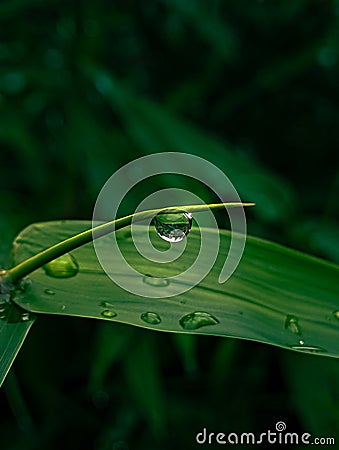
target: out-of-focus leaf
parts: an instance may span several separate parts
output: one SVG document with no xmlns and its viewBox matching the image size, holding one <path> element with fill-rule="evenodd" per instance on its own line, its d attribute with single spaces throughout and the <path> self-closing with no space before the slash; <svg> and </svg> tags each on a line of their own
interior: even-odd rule
<svg viewBox="0 0 339 450">
<path fill-rule="evenodd" d="M 321 355 L 339 357 L 338 333 L 339 329 L 339 290 L 338 283 L 339 267 L 333 264 L 264 240 L 248 237 L 244 254 L 236 271 L 226 283 L 220 284 L 218 279 L 227 254 L 230 242 L 230 232 L 221 231 L 219 255 L 212 269 L 203 281 L 183 294 L 166 298 L 156 298 L 140 297 L 119 287 L 103 272 L 91 243 L 74 250 L 71 256 L 77 261 L 79 272 L 68 278 L 55 278 L 42 268 L 30 274 L 31 283 L 26 292 L 17 294 L 13 299 L 17 304 L 32 312 L 92 317 L 166 331 L 230 336 L 253 340 Z M 116 232 L 120 248 L 125 258 L 139 273 L 129 276 L 131 287 L 140 283 L 152 296 L 156 291 L 170 295 L 176 287 L 176 281 L 171 281 L 171 277 L 191 266 L 200 250 L 200 232 L 193 227 L 187 239 L 186 249 L 181 257 L 169 264 L 153 263 L 142 257 L 134 247 L 133 241 L 140 245 L 149 231 L 147 227 L 137 225 L 132 241 L 128 228 Z M 44 248 L 89 228 L 92 223 L 84 221 L 63 221 L 35 224 L 25 229 L 16 239 L 13 252 L 15 263 L 21 262 Z M 201 326 L 183 326 L 186 321 L 197 313 L 198 323 L 201 311 L 214 318 Z M 109 255 L 112 250 L 112 234 L 101 238 L 101 249 Z M 143 321 L 146 312 L 158 313 L 160 319 L 151 324 Z M 165 279 L 168 281 L 159 285 L 145 283 L 145 276 Z M 156 239 L 159 249 L 166 250 L 168 245 L 152 231 L 151 238 Z M 216 231 L 206 229 L 206 238 L 212 244 Z M 112 270 L 119 274 L 119 263 L 114 267 L 114 255 L 112 255 Z M 209 266 L 209 261 L 204 261 L 200 263 Z"/>
<path fill-rule="evenodd" d="M 189 374 L 194 374 L 196 371 L 198 366 L 197 357 L 197 343 L 196 336 L 192 335 L 174 334 L 173 339 L 176 345 L 176 347 L 181 355 L 184 366 L 185 371 Z"/>
<path fill-rule="evenodd" d="M 275 221 L 282 220 L 290 215 L 294 209 L 293 194 L 291 186 L 277 175 L 273 175 L 267 171 L 256 162 L 248 157 L 236 152 L 226 143 L 222 144 L 212 136 L 182 119 L 172 115 L 164 108 L 131 92 L 120 82 L 114 77 L 102 70 L 88 66 L 87 71 L 89 76 L 98 89 L 108 101 L 114 110 L 118 112 L 124 121 L 130 137 L 145 154 L 162 151 L 177 151 L 190 153 L 205 158 L 207 154 L 209 160 L 214 163 L 228 175 L 232 174 L 231 180 L 242 198 L 251 198 L 257 205 L 254 213 L 269 221 Z"/>
<path fill-rule="evenodd" d="M 191 2 L 183 2 L 179 0 L 172 0 L 166 2 L 170 8 L 177 11 L 196 31 L 205 41 L 210 43 L 212 49 L 216 51 L 227 60 L 234 55 L 235 46 L 234 31 L 225 25 L 225 21 L 220 20 L 217 14 L 217 10 L 213 11 L 211 3 L 205 5 L 199 1 Z"/>
<path fill-rule="evenodd" d="M 328 220 L 328 221 L 319 220 L 319 219 L 317 220 L 307 221 L 303 224 L 298 226 L 294 232 L 295 235 L 299 242 L 304 242 L 311 251 L 337 262 L 339 262 L 339 227 L 337 222 Z"/>
<path fill-rule="evenodd" d="M 105 376 L 110 368 L 118 358 L 122 356 L 128 347 L 133 336 L 132 330 L 129 328 L 113 327 L 106 323 L 104 323 L 98 330 L 94 344 L 94 353 L 92 359 L 91 370 L 89 382 L 89 388 L 91 392 L 99 391 L 103 388 Z"/>
<path fill-rule="evenodd" d="M 295 407 L 299 412 L 299 416 L 304 426 L 307 431 L 321 437 L 325 436 L 337 439 L 337 435 L 333 437 L 333 429 L 339 433 L 338 386 L 339 368 L 338 361 L 330 360 L 324 360 L 322 364 L 314 364 L 314 359 L 307 356 L 300 357 L 300 355 L 286 354 L 283 360 L 283 370 L 286 378 L 291 390 L 291 396 Z"/>
<path fill-rule="evenodd" d="M 144 335 L 138 345 L 131 348 L 126 356 L 126 377 L 132 394 L 139 405 L 142 413 L 149 422 L 153 429 L 155 435 L 162 434 L 166 426 L 166 411 L 163 390 L 161 384 L 161 376 L 159 364 L 159 359 L 156 355 L 155 341 L 148 336 Z"/>
</svg>

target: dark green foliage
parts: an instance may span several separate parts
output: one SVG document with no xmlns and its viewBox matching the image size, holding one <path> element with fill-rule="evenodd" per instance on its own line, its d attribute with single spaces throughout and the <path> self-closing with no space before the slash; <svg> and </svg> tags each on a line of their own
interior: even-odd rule
<svg viewBox="0 0 339 450">
<path fill-rule="evenodd" d="M 90 218 L 96 197 L 105 180 L 124 163 L 147 153 L 162 151 L 183 151 L 205 157 L 225 171 L 245 201 L 254 201 L 259 205 L 247 214 L 250 233 L 338 262 L 338 95 L 339 62 L 338 4 L 335 0 L 193 1 L 139 1 L 3 0 L 0 4 L 0 145 L 1 163 L 0 264 L 9 266 L 8 256 L 12 239 L 25 225 L 44 220 Z M 338 361 L 296 354 L 253 343 L 209 337 L 174 336 L 91 320 L 39 317 L 14 365 L 14 371 L 1 392 L 1 447 L 12 450 L 73 448 L 101 450 L 195 448 L 194 435 L 205 426 L 214 432 L 265 431 L 281 419 L 287 423 L 287 430 L 339 437 L 338 420 Z M 188 180 L 155 178 L 152 186 L 142 182 L 121 207 L 121 215 L 130 213 L 145 196 L 156 189 L 173 185 L 193 190 L 207 201 L 214 201 L 211 194 Z"/>
</svg>

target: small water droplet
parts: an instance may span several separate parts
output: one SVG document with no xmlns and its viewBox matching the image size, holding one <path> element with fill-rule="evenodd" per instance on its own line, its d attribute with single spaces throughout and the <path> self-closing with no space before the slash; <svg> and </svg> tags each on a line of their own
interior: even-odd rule
<svg viewBox="0 0 339 450">
<path fill-rule="evenodd" d="M 304 341 L 302 340 L 300 340 L 299 343 L 300 345 L 304 345 Z"/>
<path fill-rule="evenodd" d="M 161 318 L 160 317 L 157 313 L 153 312 L 146 312 L 142 314 L 140 316 L 143 321 L 150 324 L 155 325 L 159 324 L 161 322 Z"/>
<path fill-rule="evenodd" d="M 67 278 L 75 276 L 78 273 L 79 267 L 77 262 L 73 255 L 66 253 L 60 257 L 44 265 L 43 267 L 47 275 L 56 278 Z"/>
<path fill-rule="evenodd" d="M 169 285 L 169 280 L 165 278 L 159 278 L 153 277 L 150 275 L 146 274 L 143 278 L 143 282 L 151 286 L 158 287 L 165 287 Z"/>
<path fill-rule="evenodd" d="M 30 278 L 25 278 L 21 280 L 20 280 L 16 287 L 16 289 L 22 292 L 23 292 L 27 291 L 30 286 L 31 286 L 32 282 Z"/>
<path fill-rule="evenodd" d="M 53 290 L 46 288 L 44 291 L 45 294 L 50 295 L 55 295 L 55 292 Z"/>
<path fill-rule="evenodd" d="M 183 211 L 177 211 L 173 212 L 169 211 L 163 211 L 155 216 L 153 220 L 156 230 L 159 236 L 166 241 L 171 242 L 178 242 L 182 241 L 189 232 L 191 228 L 192 224 L 192 216 L 190 213 Z"/>
<path fill-rule="evenodd" d="M 30 319 L 30 314 L 28 312 L 24 312 L 26 313 L 23 313 L 21 317 L 21 321 L 29 321 Z"/>
<path fill-rule="evenodd" d="M 302 351 L 308 353 L 317 353 L 326 352 L 326 350 L 322 348 L 315 346 L 310 346 L 304 345 L 304 342 L 302 341 L 298 342 L 302 345 L 290 345 L 289 347 L 293 349 L 294 350 Z"/>
<path fill-rule="evenodd" d="M 298 318 L 296 316 L 292 315 L 287 315 L 285 321 L 284 327 L 291 332 L 300 336 L 302 335 L 302 331 L 300 326 L 298 322 Z"/>
<path fill-rule="evenodd" d="M 115 311 L 111 310 L 103 310 L 105 311 L 101 312 L 101 315 L 106 318 L 113 318 L 117 316 L 117 313 Z"/>
<path fill-rule="evenodd" d="M 114 308 L 114 305 L 111 303 L 107 301 L 102 301 L 100 304 L 101 307 L 106 308 Z"/>
<path fill-rule="evenodd" d="M 333 316 L 338 320 L 339 320 L 339 310 L 337 310 L 333 312 Z"/>
<path fill-rule="evenodd" d="M 66 305 L 63 304 L 61 307 L 61 309 L 63 312 L 66 308 Z"/>
<path fill-rule="evenodd" d="M 0 319 L 6 319 L 7 317 L 10 305 L 9 303 L 5 302 L 2 301 L 0 304 Z"/>
<path fill-rule="evenodd" d="M 179 322 L 182 327 L 186 330 L 193 330 L 209 325 L 215 325 L 219 323 L 218 319 L 212 315 L 206 312 L 196 311 L 197 312 L 190 313 L 182 317 Z"/>
</svg>

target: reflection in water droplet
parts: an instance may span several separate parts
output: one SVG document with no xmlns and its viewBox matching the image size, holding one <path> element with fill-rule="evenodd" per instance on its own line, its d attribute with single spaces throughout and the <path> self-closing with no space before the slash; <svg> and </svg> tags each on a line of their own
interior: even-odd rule
<svg viewBox="0 0 339 450">
<path fill-rule="evenodd" d="M 26 321 L 30 320 L 30 314 L 28 312 L 24 312 L 26 313 L 23 313 L 21 317 L 21 321 Z"/>
<path fill-rule="evenodd" d="M 75 276 L 78 273 L 79 267 L 77 262 L 73 255 L 66 253 L 66 254 L 44 265 L 43 267 L 47 275 L 56 278 L 67 278 Z"/>
<path fill-rule="evenodd" d="M 337 310 L 333 312 L 334 317 L 338 320 L 339 320 L 339 310 Z"/>
<path fill-rule="evenodd" d="M 302 334 L 301 328 L 298 322 L 298 318 L 296 316 L 292 315 L 287 315 L 285 321 L 285 326 L 284 324 L 285 329 L 286 329 L 297 335 L 301 336 Z"/>
<path fill-rule="evenodd" d="M 165 278 L 159 278 L 153 277 L 150 275 L 146 274 L 143 278 L 143 282 L 151 286 L 158 287 L 165 287 L 169 285 L 169 280 L 168 280 Z"/>
<path fill-rule="evenodd" d="M 186 330 L 194 330 L 204 326 L 211 325 L 215 325 L 219 323 L 219 321 L 217 318 L 206 312 L 196 311 L 197 312 L 190 313 L 182 317 L 179 322 L 182 327 Z"/>
<path fill-rule="evenodd" d="M 191 228 L 192 224 L 192 216 L 190 213 L 183 211 L 169 212 L 163 211 L 155 216 L 153 220 L 156 230 L 159 236 L 166 241 L 171 242 L 177 242 L 182 241 L 189 232 Z"/>
<path fill-rule="evenodd" d="M 160 317 L 157 313 L 151 312 L 146 312 L 142 314 L 140 316 L 143 321 L 150 324 L 155 325 L 159 324 L 161 322 L 161 318 Z"/>
<path fill-rule="evenodd" d="M 46 288 L 44 291 L 45 294 L 50 295 L 55 295 L 55 292 L 53 290 Z"/>
<path fill-rule="evenodd" d="M 105 311 L 101 312 L 101 315 L 106 318 L 113 318 L 117 316 L 117 313 L 115 311 L 111 310 L 103 310 Z"/>
<path fill-rule="evenodd" d="M 302 340 L 300 340 L 299 343 L 300 345 L 304 345 L 304 341 Z"/>
<path fill-rule="evenodd" d="M 294 350 L 303 351 L 309 353 L 315 353 L 326 352 L 326 350 L 322 348 L 316 346 L 312 346 L 302 345 L 305 343 L 302 341 L 299 342 L 303 344 L 301 345 L 290 345 L 289 347 Z"/>
</svg>

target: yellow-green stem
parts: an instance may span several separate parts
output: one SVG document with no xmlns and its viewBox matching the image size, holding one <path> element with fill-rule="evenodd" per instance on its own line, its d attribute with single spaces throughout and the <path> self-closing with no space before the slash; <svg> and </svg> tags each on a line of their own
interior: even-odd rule
<svg viewBox="0 0 339 450">
<path fill-rule="evenodd" d="M 191 213 L 204 211 L 210 209 L 215 210 L 225 208 L 251 206 L 255 203 L 245 203 L 234 202 L 230 203 L 226 203 L 203 205 L 180 206 L 144 211 L 105 223 L 85 231 L 77 235 L 67 239 L 47 249 L 42 251 L 12 268 L 7 270 L 4 277 L 13 283 L 24 277 L 51 261 L 79 247 L 105 235 L 129 225 L 134 221 L 141 221 L 152 217 L 162 211 L 174 211 L 183 210 Z"/>
</svg>

